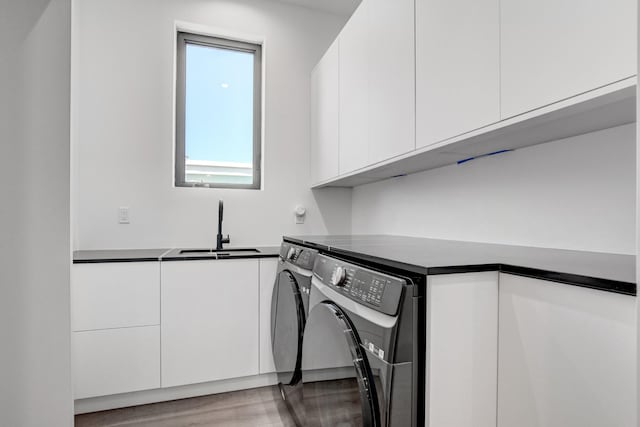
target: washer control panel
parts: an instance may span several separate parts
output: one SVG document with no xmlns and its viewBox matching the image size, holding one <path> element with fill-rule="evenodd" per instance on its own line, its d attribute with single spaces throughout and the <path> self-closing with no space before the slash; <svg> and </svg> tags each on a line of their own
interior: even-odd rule
<svg viewBox="0 0 640 427">
<path fill-rule="evenodd" d="M 402 293 L 407 281 L 403 279 L 375 271 L 323 255 L 317 255 L 313 271 L 314 276 L 324 284 L 355 301 L 390 315 L 395 315 L 398 310 Z"/>
<path fill-rule="evenodd" d="M 289 243 L 283 242 L 280 249 L 280 257 L 285 261 L 293 264 L 307 270 L 311 270 L 314 266 L 315 258 L 318 253 L 316 250 L 305 248 Z"/>
</svg>

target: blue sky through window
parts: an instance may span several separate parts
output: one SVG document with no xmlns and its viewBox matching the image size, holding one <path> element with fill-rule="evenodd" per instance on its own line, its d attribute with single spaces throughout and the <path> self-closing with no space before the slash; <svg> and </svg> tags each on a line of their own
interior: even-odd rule
<svg viewBox="0 0 640 427">
<path fill-rule="evenodd" d="M 193 160 L 252 163 L 253 157 L 253 77 L 254 59 L 251 53 L 187 43 L 186 48 L 185 148 L 185 153 L 188 159 Z"/>
</svg>

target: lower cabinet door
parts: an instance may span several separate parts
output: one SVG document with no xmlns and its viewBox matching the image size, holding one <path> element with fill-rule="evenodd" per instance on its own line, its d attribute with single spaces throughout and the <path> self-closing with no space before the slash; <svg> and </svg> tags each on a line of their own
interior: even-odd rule
<svg viewBox="0 0 640 427">
<path fill-rule="evenodd" d="M 260 259 L 260 323 L 259 327 L 260 337 L 260 374 L 271 373 L 276 371 L 273 357 L 271 335 L 271 309 L 273 289 L 275 282 L 278 264 L 278 259 Z"/>
<path fill-rule="evenodd" d="M 499 297 L 499 348 L 498 427 L 617 427 L 636 426 L 636 297 L 501 273 Z"/>
<path fill-rule="evenodd" d="M 160 388 L 160 331 L 159 326 L 148 326 L 127 328 L 74 332 L 72 336 L 73 344 L 74 399 L 78 399 L 151 389 Z"/>
<path fill-rule="evenodd" d="M 162 387 L 168 387 L 256 375 L 259 371 L 259 349 L 258 320 L 259 275 L 258 260 L 208 260 L 198 261 L 164 262 L 161 267 L 161 308 L 162 346 Z"/>
<path fill-rule="evenodd" d="M 427 379 L 427 425 L 434 427 L 496 427 L 497 362 L 498 328 L 498 272 L 473 273 L 428 276 L 427 300 Z M 510 427 L 520 427 L 515 424 Z"/>
</svg>

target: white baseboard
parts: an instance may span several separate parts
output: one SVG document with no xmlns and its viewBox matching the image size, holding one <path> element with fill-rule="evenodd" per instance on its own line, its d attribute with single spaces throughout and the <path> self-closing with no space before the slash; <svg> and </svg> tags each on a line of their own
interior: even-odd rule
<svg viewBox="0 0 640 427">
<path fill-rule="evenodd" d="M 106 396 L 74 400 L 74 414 L 80 414 L 112 409 L 146 404 L 180 399 L 219 393 L 273 385 L 277 383 L 277 377 L 275 373 L 204 383 L 182 386 L 149 390 Z"/>
</svg>

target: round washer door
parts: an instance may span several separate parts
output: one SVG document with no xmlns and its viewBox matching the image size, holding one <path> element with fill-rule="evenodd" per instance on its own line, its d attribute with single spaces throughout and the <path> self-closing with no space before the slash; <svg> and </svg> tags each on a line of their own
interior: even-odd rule
<svg viewBox="0 0 640 427">
<path fill-rule="evenodd" d="M 375 387 L 368 361 L 353 325 L 341 308 L 328 300 L 315 306 L 309 314 L 302 354 L 303 410 L 306 426 L 321 427 L 340 426 L 380 427 L 379 413 Z"/>
<path fill-rule="evenodd" d="M 293 274 L 286 269 L 279 272 L 275 282 L 272 297 L 271 320 L 271 329 L 272 351 L 279 383 L 286 385 L 294 385 L 299 382 L 301 376 L 300 372 L 302 345 L 302 338 L 305 326 L 305 314 L 303 302 L 298 284 Z"/>
</svg>

